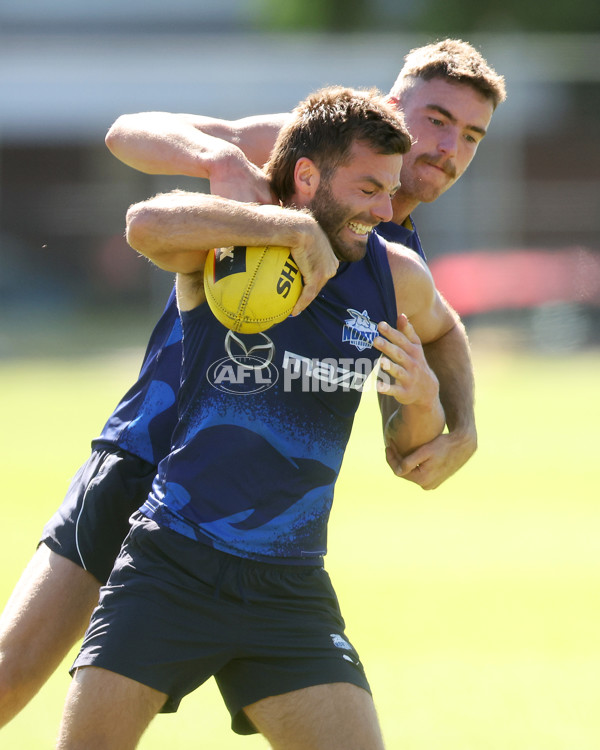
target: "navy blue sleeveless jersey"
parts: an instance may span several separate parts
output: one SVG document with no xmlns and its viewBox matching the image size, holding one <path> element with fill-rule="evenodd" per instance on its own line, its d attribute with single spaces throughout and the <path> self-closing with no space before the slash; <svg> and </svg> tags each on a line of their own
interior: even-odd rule
<svg viewBox="0 0 600 750">
<path fill-rule="evenodd" d="M 180 387 L 182 351 L 182 333 L 181 322 L 173 289 L 166 306 L 150 337 L 138 379 L 121 400 L 107 421 L 99 437 L 92 442 L 94 446 L 104 443 L 110 443 L 156 465 L 170 450 L 171 436 L 177 420 L 177 394 Z"/>
<path fill-rule="evenodd" d="M 426 257 L 422 247 L 416 226 L 410 215 L 403 224 L 397 224 L 393 222 L 380 223 L 375 230 L 382 237 L 391 242 L 401 244 L 411 249 L 426 260 Z"/>
<path fill-rule="evenodd" d="M 380 353 L 372 347 L 378 321 L 386 320 L 393 324 L 397 315 L 393 284 L 383 240 L 372 233 L 364 260 L 344 264 L 302 315 L 288 319 L 261 334 L 239 335 L 227 330 L 214 317 L 206 303 L 182 314 L 184 337 L 183 381 L 179 396 L 180 419 L 174 433 L 172 453 L 160 462 L 150 496 L 141 511 L 163 526 L 230 554 L 262 561 L 295 564 L 317 564 L 326 552 L 326 530 L 334 489 L 364 383 L 376 365 Z"/>
<path fill-rule="evenodd" d="M 151 335 L 138 380 L 119 403 L 94 444 L 109 443 L 156 464 L 169 453 L 172 433 L 177 421 L 176 400 L 180 382 L 182 354 L 181 343 L 181 324 L 173 291 L 163 313 Z M 392 222 L 382 223 L 376 228 L 376 232 L 386 239 L 404 244 L 425 258 L 414 223 L 409 216 L 403 226 Z"/>
</svg>

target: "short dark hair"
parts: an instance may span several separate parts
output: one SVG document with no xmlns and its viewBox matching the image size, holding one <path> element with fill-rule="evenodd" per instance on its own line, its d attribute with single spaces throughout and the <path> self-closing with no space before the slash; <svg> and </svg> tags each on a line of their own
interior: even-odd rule
<svg viewBox="0 0 600 750">
<path fill-rule="evenodd" d="M 405 62 L 390 93 L 400 98 L 403 91 L 410 87 L 410 79 L 420 78 L 426 80 L 437 78 L 446 79 L 451 82 L 469 85 L 492 102 L 494 109 L 506 98 L 506 91 L 504 77 L 498 74 L 472 45 L 459 39 L 446 39 L 411 50 L 405 57 Z"/>
<path fill-rule="evenodd" d="M 300 158 L 306 157 L 312 160 L 326 178 L 338 167 L 347 163 L 353 144 L 360 141 L 382 154 L 406 154 L 410 149 L 411 139 L 401 113 L 386 101 L 381 93 L 375 89 L 364 90 L 339 87 L 327 87 L 312 94 L 293 110 L 291 121 L 281 130 L 266 168 L 275 195 L 282 201 L 289 201 L 295 191 L 294 168 Z"/>
</svg>

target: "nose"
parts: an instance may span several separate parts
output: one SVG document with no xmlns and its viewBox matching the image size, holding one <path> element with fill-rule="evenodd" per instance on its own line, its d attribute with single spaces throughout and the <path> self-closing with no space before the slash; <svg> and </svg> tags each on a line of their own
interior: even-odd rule
<svg viewBox="0 0 600 750">
<path fill-rule="evenodd" d="M 387 193 L 381 193 L 376 203 L 372 208 L 371 212 L 374 218 L 379 222 L 387 222 L 391 220 L 393 216 L 392 199 Z"/>
<path fill-rule="evenodd" d="M 444 130 L 444 132 L 438 143 L 438 151 L 448 156 L 452 157 L 456 156 L 458 149 L 459 131 L 457 128 L 449 127 Z"/>
</svg>

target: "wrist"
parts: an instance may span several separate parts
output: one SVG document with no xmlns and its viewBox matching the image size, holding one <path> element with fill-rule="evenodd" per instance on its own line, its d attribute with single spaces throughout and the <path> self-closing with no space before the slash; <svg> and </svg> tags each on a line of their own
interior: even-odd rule
<svg viewBox="0 0 600 750">
<path fill-rule="evenodd" d="M 401 405 L 391 414 L 386 423 L 384 432 L 386 445 L 391 442 L 398 443 L 400 434 L 404 433 L 402 440 L 409 439 L 413 447 L 433 439 L 443 431 L 445 424 L 445 416 L 443 408 L 438 398 L 421 406 L 414 403 L 407 405 Z M 420 438 L 416 443 L 413 439 L 418 434 Z"/>
<path fill-rule="evenodd" d="M 219 182 L 229 182 L 247 174 L 250 168 L 249 163 L 242 151 L 233 144 L 213 138 L 216 147 L 208 149 L 202 148 L 197 153 L 197 160 L 200 168 L 199 175 Z"/>
<path fill-rule="evenodd" d="M 322 231 L 313 216 L 309 212 L 299 209 L 270 205 L 268 206 L 261 206 L 261 210 L 274 221 L 277 225 L 280 236 L 280 244 L 287 247 L 296 248 L 304 248 L 313 244 Z"/>
<path fill-rule="evenodd" d="M 474 422 L 458 426 L 456 425 L 448 425 L 448 438 L 452 441 L 455 446 L 460 448 L 473 454 L 476 450 L 478 446 L 478 438 L 476 426 Z"/>
</svg>

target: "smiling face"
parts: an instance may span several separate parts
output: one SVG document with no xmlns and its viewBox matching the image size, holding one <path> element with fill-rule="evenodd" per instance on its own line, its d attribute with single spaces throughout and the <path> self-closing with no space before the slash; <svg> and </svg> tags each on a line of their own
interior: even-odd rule
<svg viewBox="0 0 600 750">
<path fill-rule="evenodd" d="M 468 167 L 489 125 L 494 110 L 492 101 L 467 84 L 454 82 L 442 78 L 424 79 L 416 77 L 402 93 L 398 105 L 402 108 L 413 142 L 410 152 L 405 156 L 401 177 L 402 185 L 394 204 L 394 221 L 401 221 L 421 202 L 432 202 L 456 182 Z"/>
<path fill-rule="evenodd" d="M 317 187 L 307 205 L 327 235 L 337 258 L 342 261 L 358 261 L 365 255 L 368 236 L 370 232 L 379 222 L 392 220 L 392 199 L 398 188 L 403 156 L 399 154 L 387 155 L 378 153 L 364 143 L 355 142 L 351 149 L 350 158 L 345 165 L 337 167 L 329 177 L 320 175 Z"/>
</svg>

